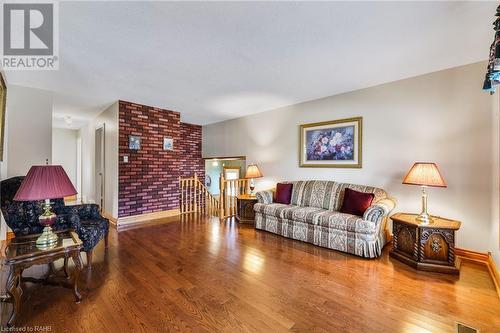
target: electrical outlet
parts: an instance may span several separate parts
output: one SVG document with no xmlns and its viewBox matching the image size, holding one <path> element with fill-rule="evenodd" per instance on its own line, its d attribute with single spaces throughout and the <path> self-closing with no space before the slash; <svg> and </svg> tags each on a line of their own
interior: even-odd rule
<svg viewBox="0 0 500 333">
<path fill-rule="evenodd" d="M 129 162 L 128 155 L 124 155 L 123 157 L 123 161 L 124 163 L 128 163 Z"/>
</svg>

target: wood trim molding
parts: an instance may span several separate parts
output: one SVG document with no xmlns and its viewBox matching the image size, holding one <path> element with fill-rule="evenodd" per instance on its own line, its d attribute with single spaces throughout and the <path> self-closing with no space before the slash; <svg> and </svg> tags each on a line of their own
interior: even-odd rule
<svg viewBox="0 0 500 333">
<path fill-rule="evenodd" d="M 470 250 L 459 248 L 455 248 L 455 253 L 458 258 L 485 265 L 487 267 L 496 289 L 498 297 L 500 298 L 500 274 L 492 257 L 491 252 L 485 253 Z"/>
<path fill-rule="evenodd" d="M 149 224 L 154 223 L 159 221 L 153 221 L 156 220 L 176 216 L 180 215 L 180 211 L 181 210 L 177 209 L 170 210 L 157 212 L 143 214 L 118 218 L 117 223 L 117 230 L 120 231 L 124 230 L 124 229 L 139 225 L 145 224 Z"/>
<path fill-rule="evenodd" d="M 115 218 L 110 214 L 103 210 L 101 211 L 101 215 L 109 220 L 111 226 L 116 229 L 117 227 L 117 219 Z"/>
<path fill-rule="evenodd" d="M 495 285 L 499 299 L 500 297 L 500 274 L 498 268 L 497 268 L 492 256 L 491 253 L 489 253 L 487 265 L 491 276 Z"/>
<path fill-rule="evenodd" d="M 462 258 L 462 259 L 479 263 L 486 264 L 488 264 L 487 263 L 489 259 L 489 253 L 485 253 L 459 248 L 455 248 L 455 255 Z"/>
<path fill-rule="evenodd" d="M 220 157 L 203 157 L 204 160 L 246 160 L 246 156 L 227 156 L 223 157 L 219 156 Z"/>
</svg>

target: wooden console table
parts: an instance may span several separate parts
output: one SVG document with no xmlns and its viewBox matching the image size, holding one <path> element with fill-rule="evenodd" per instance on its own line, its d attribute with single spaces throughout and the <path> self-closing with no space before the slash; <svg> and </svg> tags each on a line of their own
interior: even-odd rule
<svg viewBox="0 0 500 333">
<path fill-rule="evenodd" d="M 236 219 L 241 223 L 254 223 L 255 213 L 253 208 L 257 200 L 256 196 L 252 195 L 245 194 L 237 196 L 237 206 Z"/>
<path fill-rule="evenodd" d="M 79 274 L 82 269 L 82 264 L 80 253 L 82 247 L 82 243 L 77 234 L 72 231 L 55 232 L 58 236 L 58 242 L 53 248 L 47 249 L 41 249 L 37 248 L 35 242 L 39 235 L 32 235 L 13 238 L 8 245 L 6 249 L 5 265 L 10 267 L 10 271 L 6 288 L 8 297 L 3 301 L 8 302 L 13 304 L 13 308 L 7 324 L 9 327 L 13 326 L 19 314 L 21 301 L 22 289 L 22 282 L 30 282 L 60 285 L 72 289 L 77 304 L 82 300 L 77 286 Z M 23 270 L 31 266 L 41 264 L 50 264 L 51 269 L 44 279 L 38 279 L 26 277 L 22 277 Z M 67 279 L 59 279 L 59 281 L 53 277 L 54 273 L 53 265 L 54 261 L 64 258 L 64 271 Z M 71 278 L 68 273 L 67 264 L 70 257 L 75 262 L 75 268 Z"/>
<path fill-rule="evenodd" d="M 391 217 L 393 224 L 393 248 L 389 255 L 419 270 L 455 274 L 459 274 L 460 261 L 455 259 L 455 232 L 460 228 L 461 222 L 433 216 L 434 222 L 424 226 L 414 219 L 418 216 L 414 214 L 397 213 Z"/>
</svg>

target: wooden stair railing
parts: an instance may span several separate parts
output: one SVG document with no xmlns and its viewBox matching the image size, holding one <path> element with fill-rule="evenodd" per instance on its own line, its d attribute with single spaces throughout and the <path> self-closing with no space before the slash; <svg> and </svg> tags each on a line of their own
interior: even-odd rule
<svg viewBox="0 0 500 333">
<path fill-rule="evenodd" d="M 219 215 L 221 219 L 227 218 L 236 215 L 237 203 L 236 197 L 241 194 L 244 194 L 248 193 L 249 187 L 249 179 L 235 179 L 229 180 L 224 178 L 224 174 L 221 174 L 220 179 L 220 213 Z"/>
<path fill-rule="evenodd" d="M 179 178 L 180 195 L 180 213 L 183 214 L 197 212 L 218 216 L 221 220 L 236 215 L 237 205 L 236 197 L 241 194 L 245 194 L 249 193 L 249 179 L 225 179 L 223 174 L 221 174 L 219 184 L 220 194 L 218 198 L 211 194 L 208 189 L 199 179 L 195 173 L 193 177 L 185 178 Z"/>
<path fill-rule="evenodd" d="M 180 198 L 180 213 L 183 214 L 195 212 L 207 214 L 215 216 L 219 216 L 220 210 L 220 205 L 219 200 L 210 193 L 208 189 L 198 178 L 196 172 L 193 177 L 187 178 L 179 178 Z"/>
</svg>

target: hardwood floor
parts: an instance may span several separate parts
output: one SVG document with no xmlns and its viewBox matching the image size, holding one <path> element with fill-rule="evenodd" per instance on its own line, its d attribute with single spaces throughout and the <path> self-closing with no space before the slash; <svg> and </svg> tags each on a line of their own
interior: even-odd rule
<svg viewBox="0 0 500 333">
<path fill-rule="evenodd" d="M 103 241 L 94 252 L 94 264 L 92 274 L 83 274 L 81 281 L 83 300 L 79 305 L 74 303 L 72 293 L 63 288 L 26 284 L 19 326 L 51 326 L 51 332 L 165 332 L 169 331 L 194 332 L 355 332 L 454 332 L 455 321 L 460 321 L 478 328 L 483 332 L 500 332 L 500 303 L 487 270 L 481 265 L 464 262 L 460 276 L 415 271 L 399 262 L 389 258 L 387 246 L 382 257 L 375 260 L 368 260 L 284 238 L 229 221 L 220 223 L 218 219 L 192 216 L 170 222 L 120 232 L 110 231 L 110 248 L 105 252 Z M 2 320 L 6 318 L 7 305 L 2 304 Z M 38 271 L 30 274 L 42 274 Z"/>
</svg>

